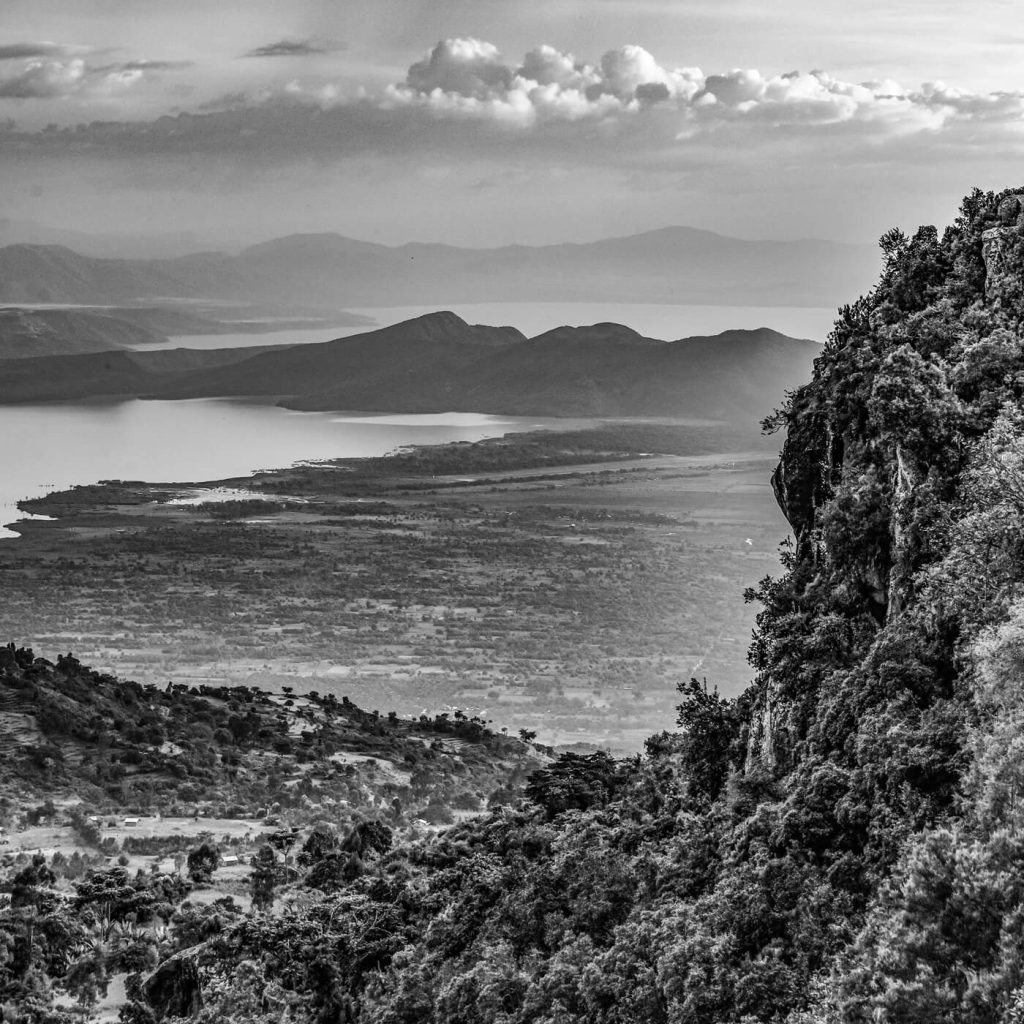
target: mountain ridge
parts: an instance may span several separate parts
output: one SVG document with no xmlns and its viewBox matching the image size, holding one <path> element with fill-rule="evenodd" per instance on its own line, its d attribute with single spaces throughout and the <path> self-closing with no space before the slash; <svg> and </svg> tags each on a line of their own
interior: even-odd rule
<svg viewBox="0 0 1024 1024">
<path fill-rule="evenodd" d="M 805 375 L 820 347 L 813 341 L 790 338 L 767 328 L 666 342 L 645 338 L 626 326 L 605 323 L 589 327 L 559 328 L 530 339 L 514 328 L 471 325 L 450 311 L 441 311 L 365 333 L 326 342 L 279 349 L 210 351 L 200 366 L 182 350 L 161 352 L 159 363 L 144 352 L 112 352 L 18 360 L 7 367 L 0 383 L 0 403 L 116 396 L 172 399 L 264 395 L 286 407 L 305 411 L 351 409 L 420 412 L 458 411 L 534 415 L 696 415 L 747 419 L 767 414 Z"/>
<path fill-rule="evenodd" d="M 262 242 L 235 253 L 208 251 L 173 257 L 138 259 L 84 256 L 65 246 L 19 243 L 0 248 L 0 302 L 120 303 L 166 297 L 266 304 L 309 309 L 512 301 L 589 301 L 597 293 L 608 301 L 783 306 L 837 306 L 853 288 L 867 289 L 877 272 L 878 256 L 871 247 L 824 241 L 747 241 L 697 229 L 672 227 L 638 234 L 581 243 L 473 248 L 419 242 L 390 246 L 333 233 L 297 234 Z"/>
</svg>

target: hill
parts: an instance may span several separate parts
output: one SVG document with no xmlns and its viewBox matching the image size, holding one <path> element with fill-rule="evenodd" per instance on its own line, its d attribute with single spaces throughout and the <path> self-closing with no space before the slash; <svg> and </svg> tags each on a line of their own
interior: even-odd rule
<svg viewBox="0 0 1024 1024">
<path fill-rule="evenodd" d="M 26 244 L 41 245 L 63 245 L 88 256 L 109 257 L 147 258 L 158 256 L 175 256 L 194 252 L 201 248 L 195 234 L 187 231 L 149 234 L 106 234 L 78 231 L 62 226 L 54 226 L 39 222 L 0 217 L 0 245 Z"/>
<path fill-rule="evenodd" d="M 256 356 L 221 371 L 188 378 L 166 394 L 176 397 L 235 395 L 286 395 L 281 404 L 296 408 L 337 409 L 341 408 L 390 409 L 397 411 L 443 411 L 459 401 L 458 381 L 463 368 L 499 349 L 526 340 L 515 328 L 470 325 L 451 312 L 439 312 L 355 336 Z"/>
<path fill-rule="evenodd" d="M 514 414 L 699 416 L 708 418 L 749 419 L 765 416 L 787 390 L 796 386 L 805 377 L 820 345 L 788 337 L 766 328 L 747 331 L 727 331 L 712 337 L 695 337 L 667 343 L 644 339 L 627 328 L 606 324 L 588 328 L 561 328 L 475 364 L 465 376 L 463 405 L 472 410 Z"/>
<path fill-rule="evenodd" d="M 170 398 L 187 398 L 232 395 L 271 395 L 288 408 L 308 410 L 356 409 L 413 412 L 473 411 L 499 414 L 722 417 L 748 420 L 766 415 L 806 374 L 819 346 L 768 330 L 738 331 L 668 343 L 647 339 L 620 325 L 602 324 L 587 328 L 562 328 L 529 340 L 513 328 L 470 325 L 450 312 L 431 314 L 354 337 L 272 351 L 236 349 L 196 366 L 196 356 L 184 350 L 156 353 L 123 353 L 21 361 L 0 381 L 0 402 L 124 395 Z"/>
<path fill-rule="evenodd" d="M 254 346 L 245 348 L 205 349 L 168 349 L 132 351 L 112 349 L 79 354 L 13 358 L 0 365 L 0 404 L 42 401 L 71 401 L 97 397 L 134 397 L 142 395 L 159 396 L 183 377 L 191 374 L 202 375 L 214 368 L 247 360 L 260 353 L 276 351 L 282 346 Z"/>
<path fill-rule="evenodd" d="M 597 294 L 605 301 L 790 306 L 836 306 L 851 288 L 866 288 L 877 269 L 877 255 L 868 247 L 818 241 L 745 241 L 682 226 L 584 244 L 469 249 L 435 244 L 382 245 L 349 239 L 337 234 L 297 235 L 262 243 L 234 255 L 209 251 L 168 259 L 120 259 L 85 256 L 59 245 L 16 244 L 0 248 L 0 302 L 41 302 L 83 304 L 153 303 L 156 297 L 253 303 L 285 309 L 337 309 L 342 306 L 434 305 L 494 301 L 592 301 Z"/>
<path fill-rule="evenodd" d="M 87 308 L 70 306 L 61 308 L 20 306 L 0 309 L 0 360 L 115 351 L 124 348 L 135 349 L 153 345 L 163 347 L 170 337 L 186 335 L 206 336 L 239 333 L 262 334 L 296 325 L 307 326 L 308 320 L 287 322 L 278 319 L 222 320 L 189 309 L 145 306 Z M 161 368 L 169 368 L 177 357 L 183 370 L 202 363 L 202 357 L 187 355 L 183 349 L 178 357 L 168 356 L 160 360 Z M 331 318 L 330 327 L 342 322 L 369 323 L 365 318 L 345 314 Z M 276 346 L 249 346 L 241 355 L 247 357 L 267 348 L 281 348 Z M 143 359 L 142 365 L 151 366 L 153 362 Z"/>
<path fill-rule="evenodd" d="M 107 351 L 139 344 L 148 344 L 163 341 L 163 336 L 143 324 L 109 315 L 60 309 L 33 310 L 16 308 L 0 309 L 0 359 L 25 358 Z"/>
<path fill-rule="evenodd" d="M 209 287 L 214 280 L 222 290 L 232 280 L 226 256 L 199 254 L 175 260 L 134 260 L 85 257 L 64 246 L 17 244 L 0 248 L 0 302 L 25 303 L 55 303 L 77 305 L 115 305 L 160 297 L 210 298 Z"/>
<path fill-rule="evenodd" d="M 518 741 L 490 732 L 482 720 L 442 715 L 411 720 L 364 711 L 345 698 L 234 687 L 145 686 L 89 670 L 68 654 L 50 662 L 12 644 L 0 648 L 0 777 L 9 802 L 76 799 L 100 810 L 173 813 L 174 808 L 213 812 L 231 808 L 233 817 L 253 816 L 258 808 L 300 809 L 299 796 L 314 788 L 321 803 L 371 804 L 385 794 L 400 797 L 412 818 L 432 800 L 479 807 L 481 799 L 508 782 L 522 764 L 538 766 L 544 755 Z M 436 785 L 409 786 L 416 774 L 437 775 Z"/>
<path fill-rule="evenodd" d="M 166 343 L 170 335 L 213 335 L 235 332 L 238 325 L 209 319 L 189 311 L 155 307 L 112 307 L 99 309 L 10 307 L 0 309 L 0 360 L 115 351 L 119 349 Z"/>
</svg>

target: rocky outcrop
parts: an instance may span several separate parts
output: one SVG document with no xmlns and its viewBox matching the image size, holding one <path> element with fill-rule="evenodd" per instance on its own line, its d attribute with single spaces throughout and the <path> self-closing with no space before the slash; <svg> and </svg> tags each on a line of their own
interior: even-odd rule
<svg viewBox="0 0 1024 1024">
<path fill-rule="evenodd" d="M 173 1018 L 194 1018 L 203 1007 L 201 981 L 196 959 L 197 949 L 189 949 L 173 956 L 160 965 L 143 983 L 142 990 L 147 1001 L 154 1010 L 158 1020 Z"/>
<path fill-rule="evenodd" d="M 925 472 L 901 445 L 897 445 L 893 485 L 893 500 L 891 521 L 892 553 L 892 563 L 886 587 L 885 620 L 890 621 L 902 614 L 909 602 L 911 595 L 911 577 L 915 564 L 915 555 L 919 548 L 919 539 L 911 526 L 912 516 L 917 489 L 924 480 Z"/>
<path fill-rule="evenodd" d="M 807 557 L 816 563 L 821 553 L 814 537 L 815 513 L 831 495 L 834 481 L 842 467 L 845 446 L 842 438 L 823 415 L 808 407 L 801 411 L 800 419 L 791 425 L 777 466 L 770 479 L 776 500 L 793 532 L 798 558 Z"/>
<path fill-rule="evenodd" d="M 997 215 L 998 223 L 982 232 L 982 256 L 985 268 L 985 299 L 995 309 L 1013 309 L 1019 314 L 1024 314 L 1024 310 L 1021 306 L 1022 295 L 1021 264 L 1020 258 L 1024 245 L 1024 192 L 1004 196 L 999 205 Z"/>
</svg>

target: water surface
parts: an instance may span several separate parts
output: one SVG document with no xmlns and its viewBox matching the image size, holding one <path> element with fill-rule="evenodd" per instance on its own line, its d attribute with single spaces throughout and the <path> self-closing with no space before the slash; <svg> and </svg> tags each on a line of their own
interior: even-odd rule
<svg viewBox="0 0 1024 1024">
<path fill-rule="evenodd" d="M 180 482 L 215 480 L 309 460 L 382 455 L 404 445 L 479 439 L 510 432 L 586 422 L 538 417 L 501 417 L 463 413 L 420 415 L 301 412 L 281 409 L 267 402 L 239 399 L 198 399 L 181 401 L 124 401 L 0 406 L 0 538 L 18 536 L 5 527 L 26 516 L 16 508 L 16 501 L 58 489 L 110 479 Z"/>
</svg>

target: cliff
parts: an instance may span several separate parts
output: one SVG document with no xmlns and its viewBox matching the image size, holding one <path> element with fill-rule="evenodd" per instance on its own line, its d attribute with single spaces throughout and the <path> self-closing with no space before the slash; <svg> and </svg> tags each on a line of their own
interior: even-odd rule
<svg viewBox="0 0 1024 1024">
<path fill-rule="evenodd" d="M 812 620 L 827 606 L 837 608 L 850 626 L 880 644 L 907 612 L 919 613 L 922 580 L 947 551 L 938 519 L 956 514 L 968 452 L 991 427 L 1002 407 L 1020 402 L 1020 329 L 1024 308 L 1024 193 L 1012 191 L 997 195 L 976 193 L 966 200 L 960 219 L 940 237 L 934 228 L 921 228 L 911 239 L 894 230 L 882 239 L 886 265 L 876 289 L 843 309 L 810 379 L 766 426 L 787 429 L 781 457 L 772 481 L 778 503 L 792 528 L 794 540 L 787 598 Z M 812 730 L 820 679 L 794 690 L 791 665 L 765 652 L 753 694 L 746 764 L 781 773 L 796 765 Z"/>
</svg>

